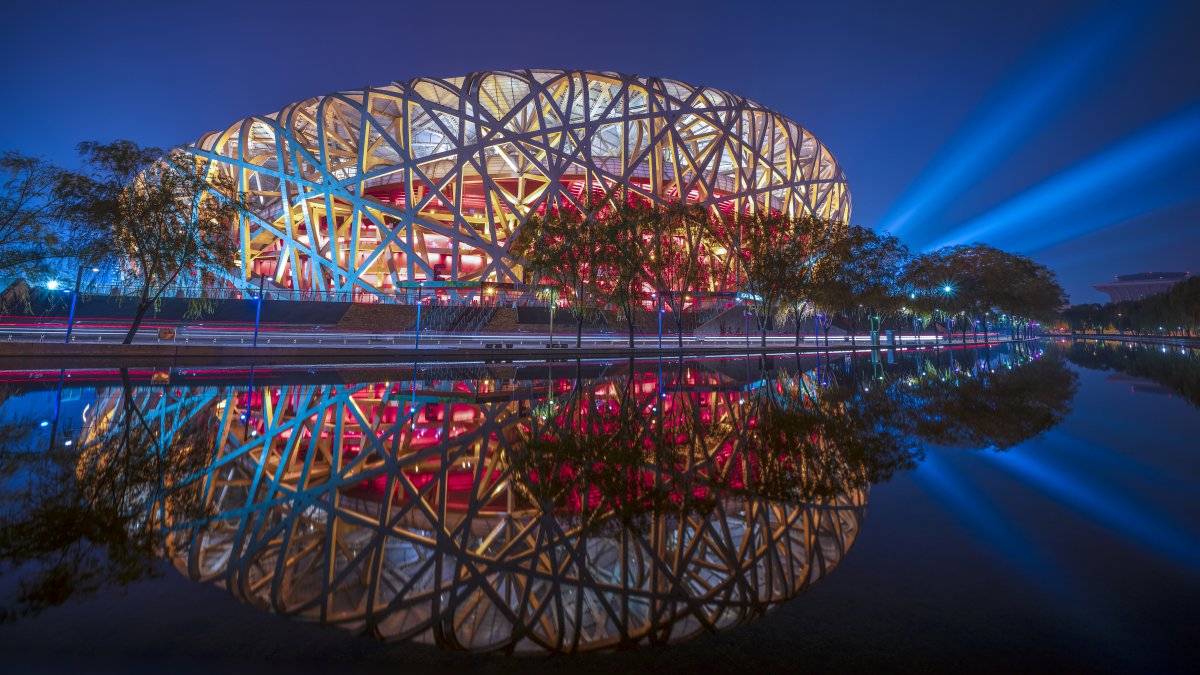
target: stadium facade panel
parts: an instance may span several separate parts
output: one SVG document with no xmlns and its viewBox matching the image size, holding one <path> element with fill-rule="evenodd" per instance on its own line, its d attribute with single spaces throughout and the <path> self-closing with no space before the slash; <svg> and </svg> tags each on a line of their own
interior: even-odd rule
<svg viewBox="0 0 1200 675">
<path fill-rule="evenodd" d="M 681 200 L 704 204 L 727 213 L 769 209 L 793 215 L 812 214 L 845 222 L 852 206 L 844 173 L 827 149 L 809 132 L 784 116 L 737 95 L 666 79 L 602 72 L 551 70 L 476 72 L 458 78 L 425 78 L 306 99 L 268 115 L 250 117 L 204 137 L 188 148 L 209 171 L 226 173 L 247 193 L 252 210 L 239 224 L 241 287 L 255 286 L 263 276 L 275 287 L 337 295 L 361 301 L 391 301 L 418 283 L 455 288 L 467 296 L 482 283 L 504 286 L 524 283 L 520 267 L 506 252 L 526 218 L 549 208 L 580 207 L 590 194 L 597 197 L 623 186 L 658 205 Z"/>
</svg>

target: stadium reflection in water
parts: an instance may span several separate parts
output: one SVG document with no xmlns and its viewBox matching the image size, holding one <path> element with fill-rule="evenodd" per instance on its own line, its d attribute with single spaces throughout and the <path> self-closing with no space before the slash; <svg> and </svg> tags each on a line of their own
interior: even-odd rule
<svg viewBox="0 0 1200 675">
<path fill-rule="evenodd" d="M 237 384 L 197 384 L 197 373 L 175 373 L 169 385 L 139 382 L 136 372 L 97 389 L 80 432 L 76 482 L 89 487 L 92 502 L 110 499 L 121 505 L 123 531 L 145 533 L 145 550 L 166 556 L 190 579 L 220 584 L 240 600 L 273 612 L 365 632 L 387 640 L 412 640 L 454 650 L 567 653 L 673 642 L 744 623 L 795 597 L 835 569 L 852 546 L 864 523 L 870 484 L 919 463 L 926 443 L 1006 448 L 1058 423 L 1073 396 L 1074 378 L 1059 359 L 1015 348 L 919 355 L 892 366 L 876 361 L 778 360 L 434 367 L 381 372 L 260 372 Z M 112 480 L 114 466 L 142 466 L 141 476 Z"/>
</svg>

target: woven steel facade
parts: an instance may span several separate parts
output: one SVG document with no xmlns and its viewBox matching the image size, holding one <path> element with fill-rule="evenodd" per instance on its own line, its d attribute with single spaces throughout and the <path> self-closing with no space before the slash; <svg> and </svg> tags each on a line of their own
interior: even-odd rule
<svg viewBox="0 0 1200 675">
<path fill-rule="evenodd" d="M 771 209 L 792 215 L 813 214 L 845 222 L 850 216 L 850 198 L 844 174 L 828 150 L 800 125 L 760 105 L 730 93 L 669 80 L 603 72 L 527 70 L 473 73 L 461 78 L 420 78 L 376 88 L 346 91 L 296 102 L 273 114 L 251 117 L 203 137 L 189 148 L 210 171 L 228 173 L 247 194 L 254 213 L 238 223 L 241 245 L 239 286 L 256 285 L 264 275 L 278 288 L 346 295 L 355 299 L 390 301 L 418 282 L 472 288 L 482 283 L 521 284 L 523 272 L 507 254 L 509 242 L 530 214 L 564 206 L 581 207 L 589 195 L 600 198 L 623 186 L 656 204 L 682 200 L 706 204 L 726 213 Z"/>
</svg>

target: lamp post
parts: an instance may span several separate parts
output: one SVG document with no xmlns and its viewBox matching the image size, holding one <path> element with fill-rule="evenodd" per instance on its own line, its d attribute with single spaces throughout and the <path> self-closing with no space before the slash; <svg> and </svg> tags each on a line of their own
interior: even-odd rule
<svg viewBox="0 0 1200 675">
<path fill-rule="evenodd" d="M 65 342 L 65 343 L 70 344 L 74 318 L 76 309 L 77 299 L 82 281 L 82 275 L 84 271 L 84 267 L 80 266 L 77 272 L 74 289 L 73 289 Z M 93 267 L 90 269 L 95 273 L 99 272 L 99 268 Z"/>
<path fill-rule="evenodd" d="M 261 314 L 264 292 L 265 276 L 260 274 L 260 285 L 256 305 L 255 326 L 252 344 L 252 348 L 256 348 L 260 325 Z"/>
<path fill-rule="evenodd" d="M 749 324 L 749 320 L 751 313 L 749 310 L 749 303 L 747 302 L 743 307 L 744 318 L 743 331 L 745 338 L 745 347 L 748 351 L 750 347 Z"/>
<path fill-rule="evenodd" d="M 557 289 L 551 286 L 546 286 L 542 290 L 534 292 L 535 297 L 540 298 L 545 298 L 547 301 L 547 306 L 549 314 L 549 337 L 548 348 L 553 348 L 554 342 L 554 317 L 556 309 L 558 293 Z"/>
<path fill-rule="evenodd" d="M 62 391 L 65 374 L 65 369 L 60 369 L 60 374 L 56 389 L 53 425 L 51 429 L 48 447 L 48 451 L 53 449 L 59 424 L 62 398 Z M 40 425 L 45 426 L 47 422 L 43 421 Z"/>
<path fill-rule="evenodd" d="M 656 293 L 655 296 L 657 301 L 658 319 L 658 348 L 661 352 L 662 346 L 662 313 L 663 315 L 662 296 Z"/>
<path fill-rule="evenodd" d="M 947 300 L 947 302 L 949 298 L 954 292 L 954 287 L 952 283 L 947 282 L 942 285 L 940 290 Z M 947 344 L 952 343 L 952 337 L 950 331 L 949 319 L 947 318 L 945 322 L 947 333 Z"/>
<path fill-rule="evenodd" d="M 418 283 L 418 297 L 416 323 L 415 340 L 415 350 L 419 350 L 421 327 L 421 316 L 424 280 Z"/>
</svg>

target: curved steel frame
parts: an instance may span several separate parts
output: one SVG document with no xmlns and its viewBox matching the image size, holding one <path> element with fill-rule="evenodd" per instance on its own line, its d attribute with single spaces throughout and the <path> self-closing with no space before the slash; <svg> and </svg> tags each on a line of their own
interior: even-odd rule
<svg viewBox="0 0 1200 675">
<path fill-rule="evenodd" d="M 739 213 L 768 207 L 792 215 L 813 214 L 845 222 L 850 217 L 850 196 L 843 172 L 826 148 L 796 123 L 756 103 L 730 93 L 671 80 L 603 72 L 528 70 L 474 73 L 459 78 L 425 78 L 306 99 L 273 114 L 247 118 L 220 132 L 210 133 L 188 148 L 208 170 L 226 173 L 247 193 L 253 212 L 239 223 L 241 277 L 232 281 L 247 289 L 255 276 L 268 275 L 280 287 L 363 300 L 393 301 L 419 281 L 443 281 L 450 286 L 523 282 L 520 268 L 507 257 L 508 244 L 527 217 L 550 206 L 582 205 L 588 193 L 601 196 L 622 185 L 657 204 L 681 199 Z"/>
</svg>

